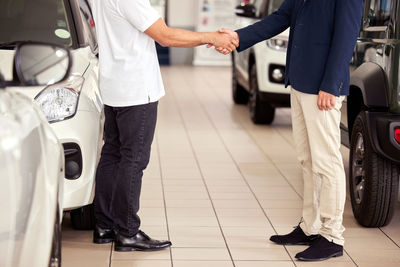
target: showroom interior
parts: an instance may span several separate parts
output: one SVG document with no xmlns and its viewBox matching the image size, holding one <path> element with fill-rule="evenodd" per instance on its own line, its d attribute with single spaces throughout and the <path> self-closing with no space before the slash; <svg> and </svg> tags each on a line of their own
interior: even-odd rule
<svg viewBox="0 0 400 267">
<path fill-rule="evenodd" d="M 104 131 L 105 112 L 99 85 L 99 51 L 93 2 L 118 2 L 127 0 L 0 0 L 0 206 L 4 212 L 0 220 L 0 267 L 294 267 L 310 266 L 333 267 L 400 267 L 400 200 L 399 187 L 400 148 L 400 3 L 396 0 L 364 0 L 360 31 L 350 63 L 349 92 L 341 107 L 340 130 L 341 145 L 340 150 L 346 176 L 346 200 L 343 214 L 344 238 L 343 254 L 315 262 L 299 260 L 297 254 L 308 248 L 307 244 L 281 245 L 271 241 L 270 236 L 290 233 L 302 224 L 304 192 L 303 171 L 292 130 L 291 87 L 285 87 L 286 57 L 293 33 L 288 29 L 241 52 L 233 51 L 226 55 L 204 45 L 187 48 L 163 46 L 155 43 L 165 94 L 159 101 L 156 127 L 148 166 L 144 171 L 140 196 L 140 229 L 155 240 L 171 240 L 172 247 L 155 251 L 117 251 L 115 238 L 103 244 L 94 244 L 93 230 L 96 225 L 94 204 L 96 172 L 105 138 Z M 272 14 L 282 5 L 301 2 L 304 6 L 320 1 L 325 5 L 359 0 L 133 0 L 149 3 L 169 27 L 198 32 L 214 32 L 224 28 L 237 30 L 253 24 Z M 331 155 L 326 155 L 326 162 L 332 161 Z M 324 44 L 314 44 L 317 51 Z M 41 68 L 39 76 L 35 69 Z"/>
</svg>

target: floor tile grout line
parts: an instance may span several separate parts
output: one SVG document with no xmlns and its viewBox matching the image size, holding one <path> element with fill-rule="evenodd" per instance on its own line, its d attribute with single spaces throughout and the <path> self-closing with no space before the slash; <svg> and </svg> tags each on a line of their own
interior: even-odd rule
<svg viewBox="0 0 400 267">
<path fill-rule="evenodd" d="M 238 165 L 238 164 L 229 150 L 219 131 L 215 125 L 214 121 L 211 118 L 209 114 L 206 110 L 202 102 L 200 101 L 196 91 L 192 90 L 197 100 L 200 104 L 201 108 L 203 112 L 206 116 L 211 124 L 214 130 L 217 134 L 226 151 L 235 165 L 237 169 L 240 173 L 242 178 L 252 193 L 262 211 L 264 215 L 275 232 L 277 235 L 277 232 L 270 219 L 266 213 L 255 193 L 240 169 Z M 284 248 L 291 260 L 295 267 L 296 266 L 297 266 L 285 245 Z M 240 126 L 243 128 L 243 125 Z"/>
<path fill-rule="evenodd" d="M 157 151 L 157 155 L 159 163 L 159 167 L 161 182 L 163 199 L 165 216 L 167 232 L 168 240 L 171 240 L 170 235 L 168 219 L 168 216 L 166 203 L 165 196 L 165 191 L 164 184 L 162 166 L 160 152 L 159 142 L 158 135 L 158 131 L 156 134 L 156 138 L 157 142 L 156 143 Z M 172 248 L 170 248 L 170 255 L 171 267 L 173 267 L 174 266 L 173 261 L 172 252 Z"/>
<path fill-rule="evenodd" d="M 266 157 L 273 165 L 284 178 L 286 181 L 290 186 L 302 200 L 303 200 L 302 196 L 301 196 L 287 178 L 277 166 L 276 164 L 265 151 L 261 148 L 259 144 L 255 139 L 251 132 L 245 127 L 244 126 L 242 120 L 238 120 L 241 127 L 248 135 L 251 139 Z M 345 249 L 344 250 L 351 260 L 357 267 L 358 265 L 355 261 Z M 273 129 L 288 143 L 292 146 L 288 141 L 288 140 L 281 135 L 278 130 Z M 239 167 L 237 166 L 238 169 L 242 175 L 243 175 Z M 225 146 L 227 148 L 225 143 L 222 138 L 221 139 Z M 215 123 L 211 120 L 214 127 L 215 127 Z M 210 117 L 207 111 L 207 117 L 211 118 Z M 217 93 L 217 96 L 220 100 L 220 97 Z M 222 101 L 221 102 L 224 103 L 224 106 L 228 106 Z M 276 231 L 271 222 L 270 222 L 275 231 Z M 296 266 L 297 266 L 295 262 L 292 260 L 295 265 Z M 228 153 L 232 156 L 229 150 Z M 251 186 L 249 186 L 252 191 L 253 192 Z M 259 202 L 257 197 L 255 196 L 258 202 Z M 270 220 L 266 214 L 268 220 L 270 221 Z M 247 179 L 244 177 L 246 181 L 247 184 Z M 220 136 L 218 129 L 217 131 Z M 263 212 L 265 212 L 263 208 Z M 286 250 L 286 245 L 285 248 Z M 291 258 L 290 254 L 289 255 Z"/>
<path fill-rule="evenodd" d="M 174 92 L 171 92 L 173 96 L 174 102 L 176 103 L 176 107 L 177 109 L 187 137 L 194 157 L 201 176 L 201 178 L 206 189 L 212 206 L 215 217 L 218 223 L 219 228 L 222 236 L 224 240 L 225 245 L 231 259 L 231 261 L 233 265 L 233 267 L 236 267 L 236 265 L 232 255 L 232 253 L 229 247 L 224 233 L 213 202 L 206 182 L 197 156 L 189 133 L 186 126 L 186 123 L 182 115 L 182 113 L 181 108 L 180 108 Z"/>
<path fill-rule="evenodd" d="M 355 261 L 351 256 L 348 251 L 343 248 L 344 251 L 355 265 L 357 267 L 358 267 L 358 265 Z"/>
<path fill-rule="evenodd" d="M 111 244 L 111 246 L 109 258 L 109 267 L 112 267 L 112 256 L 114 243 L 113 241 Z"/>
<path fill-rule="evenodd" d="M 377 228 L 390 240 L 392 241 L 390 242 L 393 242 L 395 246 L 397 246 L 399 249 L 400 247 L 387 233 L 386 235 L 386 231 L 385 233 L 381 227 Z"/>
</svg>

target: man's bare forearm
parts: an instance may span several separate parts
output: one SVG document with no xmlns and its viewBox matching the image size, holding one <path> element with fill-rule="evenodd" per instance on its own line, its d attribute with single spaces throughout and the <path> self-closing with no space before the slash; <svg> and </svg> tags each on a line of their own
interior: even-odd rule
<svg viewBox="0 0 400 267">
<path fill-rule="evenodd" d="M 168 28 L 165 33 L 165 41 L 164 46 L 179 47 L 192 47 L 216 42 L 216 33 L 204 32 L 194 32 L 182 29 L 174 28 Z"/>
<path fill-rule="evenodd" d="M 162 19 L 159 19 L 144 32 L 163 46 L 182 47 L 192 47 L 207 44 L 211 44 L 217 47 L 223 47 L 229 51 L 233 51 L 238 45 L 237 41 L 228 34 L 221 33 L 215 32 L 194 32 L 182 29 L 168 27 Z"/>
</svg>

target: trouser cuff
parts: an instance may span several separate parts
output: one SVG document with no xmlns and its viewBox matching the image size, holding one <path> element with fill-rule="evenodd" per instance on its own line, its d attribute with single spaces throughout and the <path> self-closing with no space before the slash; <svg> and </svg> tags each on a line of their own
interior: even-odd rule
<svg viewBox="0 0 400 267">
<path fill-rule="evenodd" d="M 327 235 L 320 233 L 320 235 L 327 239 L 330 242 L 332 242 L 338 245 L 343 246 L 344 246 L 344 239 L 332 238 L 332 236 Z"/>
<path fill-rule="evenodd" d="M 311 230 L 306 229 L 305 223 L 303 221 L 301 224 L 300 222 L 300 227 L 304 233 L 308 236 L 312 235 L 316 235 L 319 234 L 319 229 L 309 229 Z"/>
</svg>

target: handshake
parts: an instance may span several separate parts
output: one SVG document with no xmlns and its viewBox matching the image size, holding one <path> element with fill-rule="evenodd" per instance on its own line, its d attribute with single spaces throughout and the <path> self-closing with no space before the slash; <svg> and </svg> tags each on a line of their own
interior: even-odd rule
<svg viewBox="0 0 400 267">
<path fill-rule="evenodd" d="M 222 28 L 224 29 L 220 29 L 218 32 L 212 33 L 214 34 L 213 41 L 207 45 L 207 48 L 210 48 L 214 46 L 216 50 L 217 51 L 225 55 L 226 55 L 234 51 L 239 45 L 239 35 L 234 31 L 230 29 L 228 29 Z"/>
</svg>

